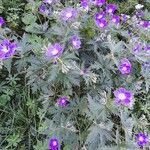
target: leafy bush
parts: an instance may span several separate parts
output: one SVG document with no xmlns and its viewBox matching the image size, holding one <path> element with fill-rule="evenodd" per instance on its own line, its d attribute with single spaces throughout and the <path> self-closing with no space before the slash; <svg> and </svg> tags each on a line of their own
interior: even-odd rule
<svg viewBox="0 0 150 150">
<path fill-rule="evenodd" d="M 16 1 L 1 2 L 0 33 L 0 112 L 1 116 L 0 131 L 0 144 L 1 149 L 27 150 L 44 150 L 48 149 L 55 150 L 59 149 L 64 150 L 127 150 L 150 149 L 148 138 L 150 132 L 149 123 L 150 119 L 149 115 L 150 111 L 150 40 L 150 14 L 148 8 L 149 2 L 141 3 L 146 5 L 145 6 L 138 4 L 137 0 L 119 2 L 115 1 L 96 0 L 90 1 L 84 0 L 78 1 L 50 0 L 36 1 L 30 0 L 27 2 L 15 0 Z"/>
</svg>

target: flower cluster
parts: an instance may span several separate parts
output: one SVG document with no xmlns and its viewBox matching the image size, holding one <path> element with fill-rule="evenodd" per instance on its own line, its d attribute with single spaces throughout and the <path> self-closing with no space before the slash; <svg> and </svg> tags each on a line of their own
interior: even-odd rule
<svg viewBox="0 0 150 150">
<path fill-rule="evenodd" d="M 150 54 L 150 44 L 146 43 L 148 44 L 142 44 L 141 42 L 137 42 L 135 43 L 134 44 L 132 50 L 132 51 L 134 54 L 138 54 L 140 52 L 147 52 L 145 53 Z"/>
<path fill-rule="evenodd" d="M 120 16 L 114 14 L 115 10 L 116 12 L 117 6 L 114 4 L 107 4 L 106 6 L 106 10 L 104 11 L 102 10 L 98 13 L 96 13 L 94 18 L 95 20 L 96 25 L 101 28 L 103 28 L 107 26 L 108 24 L 107 17 L 110 18 L 111 22 L 116 23 L 114 24 L 118 24 L 120 21 Z M 100 1 L 102 2 L 98 1 L 100 2 L 96 2 L 101 5 L 105 3 L 105 1 Z M 110 16 L 111 14 L 111 18 Z"/>
</svg>

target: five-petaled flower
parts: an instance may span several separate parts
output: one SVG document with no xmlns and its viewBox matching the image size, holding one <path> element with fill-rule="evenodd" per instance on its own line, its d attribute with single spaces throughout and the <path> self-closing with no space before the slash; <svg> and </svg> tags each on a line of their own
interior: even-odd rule
<svg viewBox="0 0 150 150">
<path fill-rule="evenodd" d="M 131 71 L 132 66 L 128 59 L 127 58 L 123 58 L 122 60 L 121 58 L 118 68 L 122 74 L 129 74 Z"/>
<path fill-rule="evenodd" d="M 111 14 L 115 12 L 117 8 L 118 7 L 114 4 L 108 4 L 106 7 L 106 12 L 111 13 Z"/>
<path fill-rule="evenodd" d="M 148 137 L 145 133 L 141 132 L 139 132 L 139 133 L 135 135 L 135 140 L 136 138 L 137 143 L 139 146 L 143 146 L 147 144 L 148 142 Z"/>
<path fill-rule="evenodd" d="M 111 17 L 111 21 L 117 24 L 120 22 L 120 16 L 116 15 L 114 15 Z"/>
<path fill-rule="evenodd" d="M 103 19 L 99 19 L 95 20 L 96 25 L 100 28 L 105 28 L 108 24 L 105 18 L 101 18 Z"/>
<path fill-rule="evenodd" d="M 52 45 L 51 44 L 47 46 L 49 47 L 46 48 L 46 56 L 49 58 L 56 58 L 60 56 L 63 51 L 63 47 L 60 43 L 56 43 Z"/>
<path fill-rule="evenodd" d="M 133 103 L 133 96 L 132 92 L 129 91 L 122 87 L 120 87 L 120 88 L 116 90 L 113 92 L 115 97 L 115 102 L 116 104 L 120 104 L 131 107 Z"/>
<path fill-rule="evenodd" d="M 74 20 L 77 16 L 77 14 L 78 14 L 76 9 L 71 7 L 66 7 L 68 8 L 65 8 L 61 11 L 60 16 L 62 20 L 66 21 L 70 21 Z"/>
<path fill-rule="evenodd" d="M 67 97 L 66 96 L 62 96 L 57 99 L 57 104 L 62 107 L 65 107 L 68 103 L 69 101 Z"/>
<path fill-rule="evenodd" d="M 95 20 L 99 20 L 105 17 L 105 15 L 106 15 L 104 11 L 101 11 L 95 14 Z"/>
<path fill-rule="evenodd" d="M 70 42 L 75 49 L 79 49 L 81 46 L 81 42 L 79 38 L 77 37 L 79 36 L 74 35 L 70 38 Z"/>
<path fill-rule="evenodd" d="M 0 47 L 0 59 L 4 59 L 10 57 L 14 54 L 16 47 L 17 49 L 16 43 L 9 41 L 11 40 L 6 39 L 2 41 L 1 40 Z"/>
<path fill-rule="evenodd" d="M 59 144 L 58 139 L 54 138 L 50 138 L 52 139 L 49 139 L 48 148 L 49 146 L 50 150 L 58 150 L 59 146 Z"/>
</svg>

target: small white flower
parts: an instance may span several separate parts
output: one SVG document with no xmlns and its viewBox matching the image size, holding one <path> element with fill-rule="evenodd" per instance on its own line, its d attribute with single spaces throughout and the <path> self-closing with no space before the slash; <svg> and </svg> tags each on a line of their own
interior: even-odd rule
<svg viewBox="0 0 150 150">
<path fill-rule="evenodd" d="M 140 9 L 144 7 L 143 5 L 139 4 L 138 3 L 135 7 L 136 9 Z"/>
</svg>

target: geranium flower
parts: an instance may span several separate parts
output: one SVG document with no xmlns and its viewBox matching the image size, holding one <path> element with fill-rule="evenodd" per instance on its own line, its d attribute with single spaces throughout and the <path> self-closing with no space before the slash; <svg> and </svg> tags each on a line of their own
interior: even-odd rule
<svg viewBox="0 0 150 150">
<path fill-rule="evenodd" d="M 71 7 L 68 7 L 64 9 L 61 11 L 61 19 L 65 21 L 70 21 L 74 20 L 77 16 L 77 10 L 76 9 Z"/>
<path fill-rule="evenodd" d="M 114 15 L 111 17 L 111 21 L 117 24 L 120 22 L 120 16 L 116 15 Z"/>
<path fill-rule="evenodd" d="M 108 4 L 106 7 L 106 11 L 107 13 L 111 13 L 111 14 L 115 12 L 117 8 L 118 7 L 114 4 Z"/>
<path fill-rule="evenodd" d="M 95 20 L 99 20 L 103 18 L 104 16 L 105 18 L 105 12 L 103 11 L 101 11 L 95 14 Z"/>
<path fill-rule="evenodd" d="M 121 58 L 118 68 L 122 74 L 129 74 L 131 72 L 131 68 L 132 66 L 128 59 L 124 58 L 122 60 Z"/>
<path fill-rule="evenodd" d="M 144 28 L 145 28 L 149 27 L 150 23 L 148 20 L 141 20 L 139 23 L 139 25 L 143 27 Z"/>
<path fill-rule="evenodd" d="M 128 106 L 132 106 L 133 100 L 133 94 L 129 91 L 122 87 L 118 89 L 113 92 L 115 97 L 115 102 L 116 104 L 120 104 Z"/>
<path fill-rule="evenodd" d="M 4 40 L 0 43 L 0 59 L 2 59 L 10 57 L 14 54 L 16 47 L 17 49 L 16 43 L 12 42 L 10 42 L 10 41 L 6 39 Z"/>
<path fill-rule="evenodd" d="M 56 43 L 52 45 L 48 45 L 48 47 L 46 49 L 46 56 L 50 58 L 56 58 L 61 55 L 62 51 L 63 53 L 63 49 L 62 45 L 58 44 L 60 43 Z"/>
<path fill-rule="evenodd" d="M 75 49 L 79 49 L 81 46 L 81 42 L 79 38 L 75 35 L 73 35 L 70 39 L 70 41 L 72 45 Z"/>
<path fill-rule="evenodd" d="M 58 140 L 56 138 L 52 138 L 50 139 L 49 140 L 49 144 L 48 145 L 51 150 L 58 150 L 59 144 Z"/>
<path fill-rule="evenodd" d="M 108 24 L 105 18 L 100 19 L 98 20 L 99 19 L 95 20 L 96 25 L 101 28 L 105 28 Z"/>
<path fill-rule="evenodd" d="M 145 133 L 141 132 L 137 134 L 136 133 L 135 138 L 136 140 L 138 145 L 141 146 L 143 146 L 147 144 L 148 142 L 148 137 Z"/>
<path fill-rule="evenodd" d="M 67 97 L 63 96 L 57 99 L 57 104 L 62 107 L 65 107 L 68 103 L 69 102 Z"/>
</svg>

